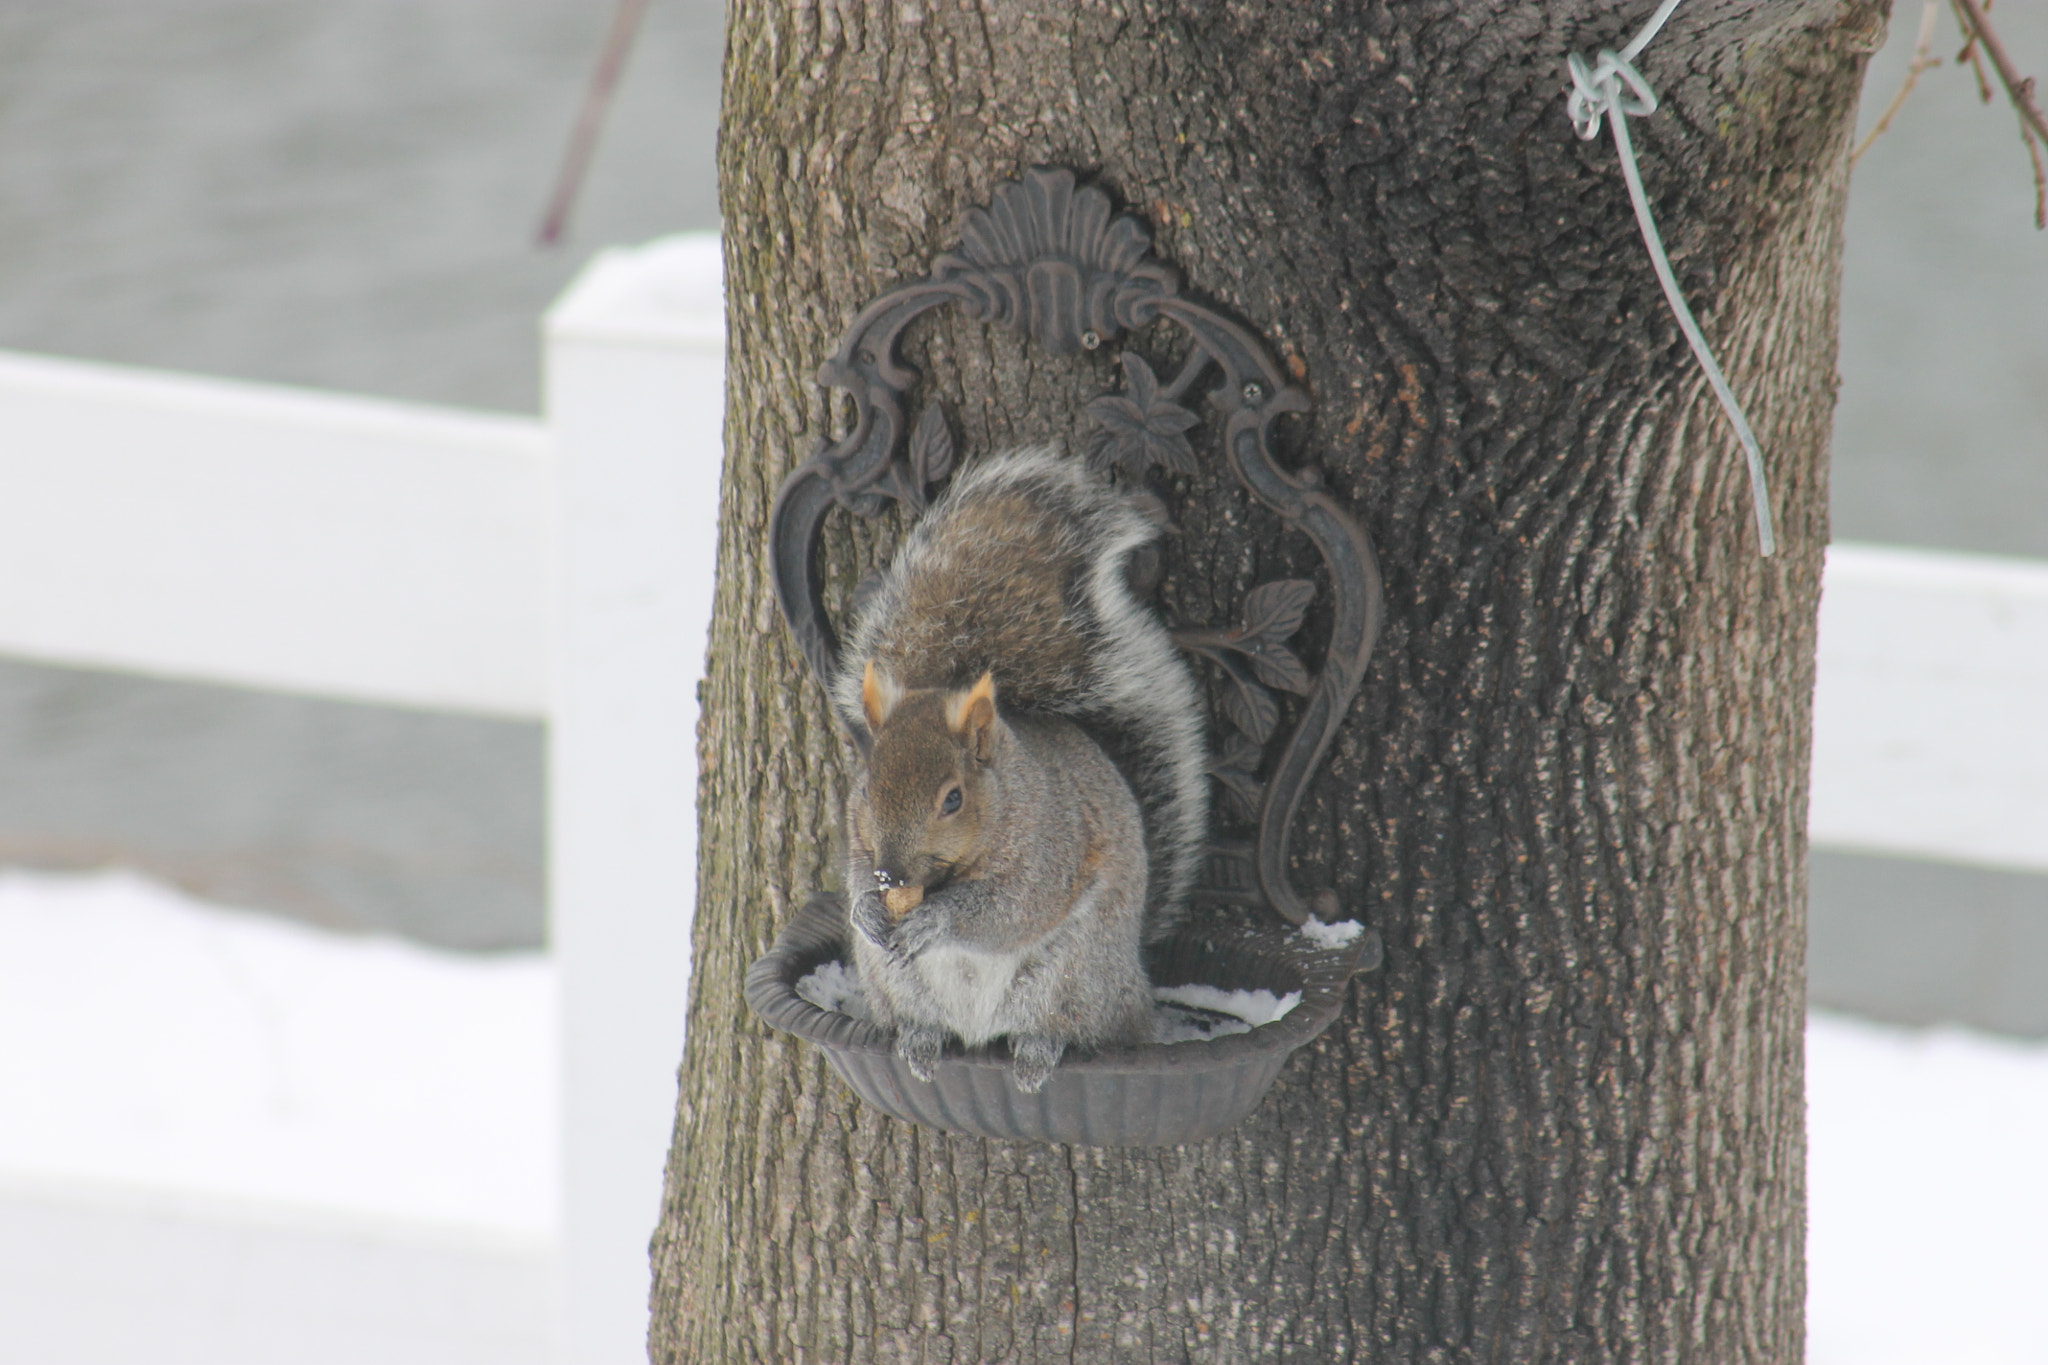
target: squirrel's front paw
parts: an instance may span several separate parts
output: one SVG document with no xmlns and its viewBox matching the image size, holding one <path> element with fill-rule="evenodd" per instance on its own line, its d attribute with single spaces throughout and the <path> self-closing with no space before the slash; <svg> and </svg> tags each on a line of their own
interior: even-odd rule
<svg viewBox="0 0 2048 1365">
<path fill-rule="evenodd" d="M 1012 1082 L 1023 1093 L 1034 1093 L 1042 1088 L 1063 1054 L 1064 1042 L 1036 1035 L 1013 1036 L 1008 1040 L 1013 1059 Z"/>
<path fill-rule="evenodd" d="M 949 921 L 942 909 L 929 901 L 894 925 L 889 942 L 894 951 L 906 960 L 915 958 L 946 935 Z"/>
<path fill-rule="evenodd" d="M 875 946 L 886 950 L 890 948 L 894 926 L 878 893 L 874 891 L 861 891 L 854 894 L 849 916 L 852 927 Z"/>
<path fill-rule="evenodd" d="M 936 1063 L 942 1052 L 946 1035 L 941 1029 L 925 1025 L 905 1023 L 899 1026 L 895 1047 L 896 1051 L 917 1079 L 927 1082 L 932 1081 Z"/>
</svg>

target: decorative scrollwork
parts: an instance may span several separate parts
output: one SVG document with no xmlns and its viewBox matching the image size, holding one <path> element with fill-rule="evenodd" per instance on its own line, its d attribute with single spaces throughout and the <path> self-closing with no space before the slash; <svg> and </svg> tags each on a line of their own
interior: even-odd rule
<svg viewBox="0 0 2048 1365">
<path fill-rule="evenodd" d="M 1312 582 L 1292 579 L 1261 585 L 1247 595 L 1236 628 L 1178 630 L 1175 638 L 1225 674 L 1224 715 L 1233 730 L 1210 765 L 1231 807 L 1257 827 L 1255 844 L 1214 844 L 1212 891 L 1227 900 L 1260 900 L 1295 925 L 1337 911 L 1331 891 L 1302 896 L 1287 875 L 1289 833 L 1299 802 L 1362 678 L 1377 632 L 1382 594 L 1370 538 L 1325 490 L 1313 466 L 1289 472 L 1273 458 L 1273 427 L 1281 415 L 1308 410 L 1310 396 L 1288 378 L 1259 337 L 1214 309 L 1180 295 L 1176 271 L 1154 257 L 1144 224 L 1114 211 L 1107 194 L 1064 169 L 1040 167 L 996 190 L 989 205 L 964 215 L 960 246 L 936 259 L 931 275 L 882 294 L 861 311 L 818 374 L 819 383 L 849 392 L 855 408 L 851 431 L 821 447 L 783 483 L 770 517 L 770 551 L 776 590 L 787 623 L 814 672 L 827 686 L 837 672 L 838 638 L 818 590 L 817 539 L 832 506 L 872 517 L 893 499 L 919 512 L 956 463 L 951 431 L 938 405 L 927 406 L 906 440 L 904 397 L 921 377 L 899 352 L 904 331 L 922 314 L 948 303 L 1029 336 L 1057 355 L 1095 349 L 1162 318 L 1180 327 L 1191 343 L 1175 379 L 1163 387 L 1148 362 L 1128 348 L 1122 353 L 1123 389 L 1090 402 L 1089 458 L 1141 478 L 1155 465 L 1185 474 L 1196 470 L 1190 394 L 1213 374 L 1209 403 L 1221 415 L 1224 458 L 1243 488 L 1317 546 L 1331 582 L 1330 621 L 1320 669 L 1314 673 L 1290 645 L 1317 594 Z M 1300 698 L 1293 728 L 1276 756 L 1267 754 L 1282 725 L 1278 692 Z"/>
<path fill-rule="evenodd" d="M 1042 168 L 999 188 L 986 209 L 976 208 L 963 215 L 960 248 L 935 260 L 932 279 L 963 286 L 968 312 L 1025 333 L 1057 355 L 1093 350 L 1152 320 L 1152 302 L 1178 291 L 1173 268 L 1150 258 L 1150 235 L 1136 219 L 1115 213 L 1107 195 L 1093 186 L 1079 186 L 1070 171 Z"/>
</svg>

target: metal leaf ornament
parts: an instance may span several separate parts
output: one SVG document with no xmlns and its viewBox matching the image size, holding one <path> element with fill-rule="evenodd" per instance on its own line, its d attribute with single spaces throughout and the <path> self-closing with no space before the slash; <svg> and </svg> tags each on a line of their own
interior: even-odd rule
<svg viewBox="0 0 2048 1365">
<path fill-rule="evenodd" d="M 1257 770 L 1263 755 L 1262 746 L 1243 733 L 1234 733 L 1227 738 L 1222 752 L 1211 757 L 1206 770 L 1220 782 L 1234 811 L 1243 819 L 1255 820 L 1264 792 L 1264 784 L 1257 778 Z"/>
<path fill-rule="evenodd" d="M 1089 439 L 1088 457 L 1100 467 L 1119 466 L 1134 479 L 1142 478 L 1155 464 L 1177 473 L 1194 473 L 1197 467 L 1187 431 L 1201 420 L 1192 412 L 1160 394 L 1158 380 L 1145 359 L 1127 349 L 1121 355 L 1126 387 L 1121 395 L 1106 395 L 1090 402 L 1085 411 L 1099 426 Z"/>
<path fill-rule="evenodd" d="M 1260 586 L 1247 595 L 1242 611 L 1243 622 L 1237 634 L 1238 648 L 1247 658 L 1259 680 L 1268 686 L 1304 696 L 1312 689 L 1306 668 L 1284 642 L 1298 631 L 1315 591 L 1313 583 L 1303 580 L 1282 580 Z"/>
<path fill-rule="evenodd" d="M 950 428 L 940 407 L 935 403 L 922 413 L 914 429 L 910 444 L 910 458 L 914 484 L 920 496 L 931 484 L 943 481 L 953 470 L 956 456 Z"/>
</svg>

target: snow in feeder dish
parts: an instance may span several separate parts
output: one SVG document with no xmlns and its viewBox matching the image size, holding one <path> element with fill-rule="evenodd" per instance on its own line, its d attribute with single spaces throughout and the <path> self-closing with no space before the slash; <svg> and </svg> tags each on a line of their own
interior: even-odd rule
<svg viewBox="0 0 2048 1365">
<path fill-rule="evenodd" d="M 819 377 L 852 394 L 856 421 L 784 481 L 771 516 L 769 551 L 782 613 L 861 758 L 847 802 L 845 892 L 815 895 L 747 976 L 746 998 L 768 1023 L 816 1043 L 862 1099 L 895 1116 L 950 1132 L 1104 1145 L 1171 1145 L 1221 1133 L 1255 1107 L 1288 1055 L 1335 1019 L 1350 975 L 1378 965 L 1378 936 L 1337 920 L 1334 892 L 1301 893 L 1288 877 L 1288 837 L 1300 799 L 1359 685 L 1377 628 L 1381 589 L 1369 539 L 1309 470 L 1284 471 L 1272 456 L 1274 422 L 1309 405 L 1253 332 L 1182 295 L 1141 225 L 1066 170 L 1039 168 L 964 217 L 961 244 L 924 279 L 888 292 L 864 309 Z M 1057 355 L 1098 349 L 1159 321 L 1187 338 L 1174 380 L 1163 386 L 1136 349 L 1122 349 L 1123 391 L 1090 402 L 1089 461 L 1044 448 L 987 456 L 962 471 L 935 503 L 928 492 L 954 472 L 950 426 L 932 405 L 905 439 L 904 394 L 918 375 L 897 353 L 911 321 L 947 302 L 1028 335 Z M 1319 551 L 1328 587 L 1293 578 L 1251 588 L 1234 627 L 1169 630 L 1138 597 L 1132 559 L 1159 535 L 1158 499 L 1111 485 L 1107 466 L 1138 486 L 1155 466 L 1195 473 L 1194 406 L 1205 399 L 1222 414 L 1222 453 L 1246 492 Z M 817 542 L 833 506 L 872 517 L 893 499 L 922 515 L 885 573 L 859 594 L 845 643 L 821 604 Z M 1227 733 L 1211 738 L 1190 657 L 1213 669 Z M 1245 834 L 1218 840 L 1207 798 L 1214 777 Z M 1320 596 L 1318 671 L 1291 644 Z"/>
</svg>

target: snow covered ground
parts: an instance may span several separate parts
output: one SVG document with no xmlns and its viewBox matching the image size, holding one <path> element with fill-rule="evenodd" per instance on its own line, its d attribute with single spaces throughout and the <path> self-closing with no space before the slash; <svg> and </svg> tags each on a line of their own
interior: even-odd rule
<svg viewBox="0 0 2048 1365">
<path fill-rule="evenodd" d="M 1809 1016 L 1807 1069 L 1809 1104 L 1809 1365 L 2044 1365 L 2048 1360 L 2048 1042 L 2021 1042 L 1955 1028 L 1909 1029 L 1816 1012 Z"/>
<path fill-rule="evenodd" d="M 127 874 L 62 877 L 0 872 L 0 1365 L 316 1365 L 539 1361 L 546 1359 L 557 1199 L 555 981 L 541 954 L 459 955 L 210 907 Z"/>
<path fill-rule="evenodd" d="M 0 1168 L 13 1176 L 175 1191 L 185 1195 L 423 1223 L 543 1242 L 553 1235 L 553 1028 L 552 974 L 540 954 L 461 957 L 379 937 L 341 937 L 266 916 L 219 911 L 125 874 L 63 879 L 9 873 L 0 884 Z"/>
<path fill-rule="evenodd" d="M 554 984 L 539 955 L 467 956 L 330 933 L 207 906 L 125 874 L 66 877 L 0 872 L 0 1365 L 321 1365 L 325 1362 L 543 1361 L 546 1357 L 556 1197 Z M 2048 1047 L 1953 1030 L 1903 1030 L 1818 1013 L 1810 1021 L 1810 1365 L 2043 1365 L 2048 1353 Z"/>
</svg>

